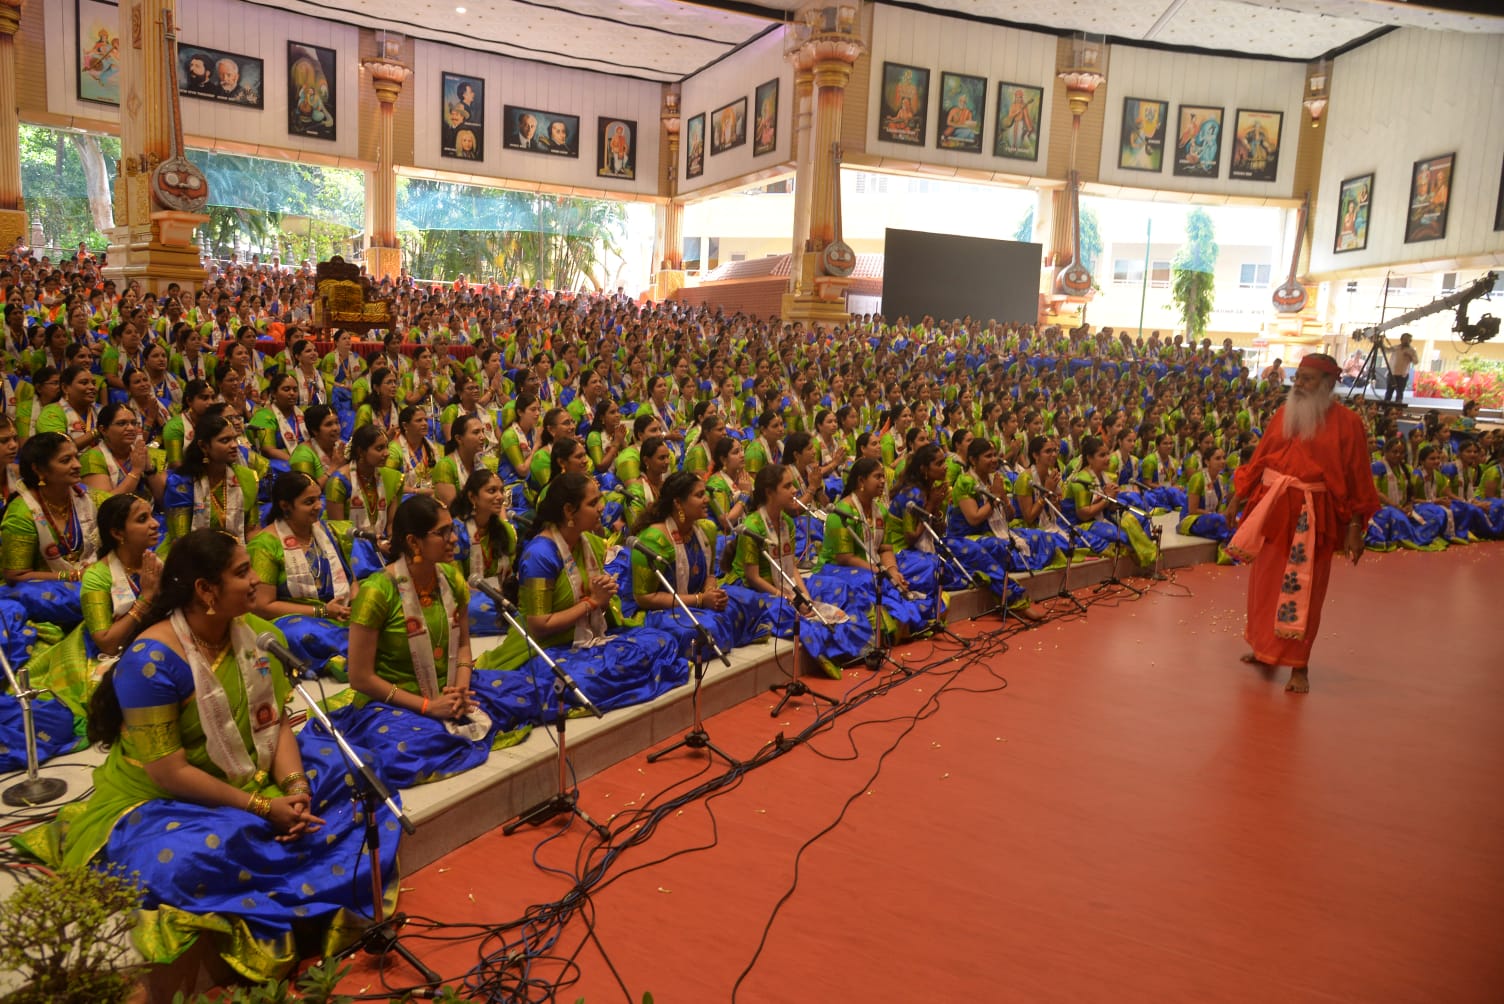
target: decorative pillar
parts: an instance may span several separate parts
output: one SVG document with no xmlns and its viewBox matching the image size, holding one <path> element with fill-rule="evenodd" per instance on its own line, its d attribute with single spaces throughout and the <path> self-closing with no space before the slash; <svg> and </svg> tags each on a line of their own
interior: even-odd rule
<svg viewBox="0 0 1504 1004">
<path fill-rule="evenodd" d="M 29 237 L 29 228 L 22 198 L 14 40 L 20 26 L 21 0 L 0 0 L 0 248 L 9 249 L 18 237 Z"/>
<path fill-rule="evenodd" d="M 175 81 L 175 40 L 169 40 L 176 17 L 173 0 L 131 0 L 121 4 L 119 77 L 121 89 L 120 124 L 121 157 L 114 193 L 116 227 L 111 231 L 105 275 L 121 286 L 134 278 L 150 293 L 161 294 L 173 281 L 188 289 L 202 283 L 205 275 L 194 230 L 209 218 L 200 212 L 209 194 L 203 175 L 184 158 Z M 158 167 L 170 161 L 162 176 L 153 183 Z"/>
<path fill-rule="evenodd" d="M 810 235 L 810 218 L 812 171 L 812 138 L 814 73 L 810 53 L 801 45 L 792 55 L 795 71 L 794 101 L 795 125 L 793 132 L 793 150 L 796 164 L 795 185 L 794 224 L 788 292 L 800 293 L 800 266 Z"/>
<path fill-rule="evenodd" d="M 378 55 L 361 59 L 361 67 L 369 73 L 379 104 L 377 164 L 371 180 L 369 200 L 371 225 L 365 255 L 367 272 L 374 280 L 399 279 L 402 265 L 401 247 L 397 237 L 396 182 L 394 150 L 394 111 L 404 84 L 411 74 L 412 68 L 401 62 L 401 35 L 381 31 L 378 35 Z"/>
<path fill-rule="evenodd" d="M 1057 77 L 1065 87 L 1067 101 L 1072 119 L 1068 186 L 1053 197 L 1052 254 L 1058 268 L 1048 297 L 1056 318 L 1062 314 L 1066 303 L 1084 304 L 1092 295 L 1092 277 L 1080 255 L 1075 236 L 1079 229 L 1079 178 L 1076 167 L 1077 147 L 1081 121 L 1096 92 L 1107 79 L 1100 71 L 1101 45 L 1079 33 L 1073 38 L 1069 65 L 1058 72 Z M 1061 246 L 1071 249 L 1068 257 L 1060 253 Z"/>
<path fill-rule="evenodd" d="M 807 159 L 809 166 L 809 236 L 807 246 L 797 258 L 799 280 L 796 292 L 785 294 L 782 312 L 784 321 L 842 324 L 849 320 L 844 297 L 856 261 L 853 252 L 837 237 L 840 226 L 837 204 L 840 169 L 838 147 L 842 126 L 845 89 L 856 61 L 867 49 L 859 34 L 858 8 L 842 4 L 805 10 L 800 16 L 809 33 L 795 60 L 810 65 L 815 95 L 815 121 Z"/>
<path fill-rule="evenodd" d="M 655 255 L 659 267 L 654 279 L 653 299 L 666 300 L 685 285 L 686 277 L 683 268 L 683 234 L 684 205 L 678 198 L 678 171 L 681 121 L 677 85 L 665 85 L 660 121 L 667 144 L 667 163 L 661 179 L 661 190 L 670 197 L 661 209 L 662 226 L 659 230 L 662 242 Z"/>
</svg>

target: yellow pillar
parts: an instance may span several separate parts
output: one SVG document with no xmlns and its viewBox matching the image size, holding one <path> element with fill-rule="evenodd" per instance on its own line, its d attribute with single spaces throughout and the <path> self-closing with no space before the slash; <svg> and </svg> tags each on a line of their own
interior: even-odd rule
<svg viewBox="0 0 1504 1004">
<path fill-rule="evenodd" d="M 168 46 L 163 27 L 174 23 L 175 9 L 172 0 L 143 0 L 121 5 L 120 114 L 121 160 L 114 193 L 116 227 L 112 230 L 105 275 L 121 286 L 134 278 L 150 293 L 161 294 L 173 281 L 187 288 L 201 284 L 205 276 L 193 231 L 209 218 L 201 213 L 172 209 L 152 192 L 151 175 L 172 153 L 176 133 L 173 117 L 176 94 L 169 95 Z"/>
<path fill-rule="evenodd" d="M 796 164 L 795 187 L 794 222 L 788 292 L 793 293 L 803 292 L 801 270 L 804 251 L 809 240 L 812 173 L 812 138 L 814 73 L 811 55 L 802 47 L 792 56 L 795 68 L 794 105 L 795 121 L 793 148 Z"/>
<path fill-rule="evenodd" d="M 14 38 L 20 26 L 21 0 L 0 0 L 0 249 L 8 249 L 13 246 L 17 237 L 27 236 L 29 228 L 22 198 Z"/>
<path fill-rule="evenodd" d="M 405 82 L 411 74 L 411 68 L 383 54 L 361 60 L 361 66 L 369 73 L 379 104 L 377 166 L 373 174 L 370 189 L 371 224 L 365 256 L 367 271 L 375 279 L 397 279 L 401 272 L 401 249 L 397 236 L 396 181 L 394 146 L 394 120 L 395 106 Z"/>
<path fill-rule="evenodd" d="M 853 24 L 830 26 L 814 35 L 801 47 L 802 59 L 811 66 L 815 98 L 815 121 L 808 159 L 810 177 L 808 250 L 800 254 L 798 291 L 784 296 L 782 315 L 785 321 L 840 324 L 849 320 L 843 294 L 851 279 L 829 273 L 822 264 L 822 251 L 835 240 L 840 223 L 835 202 L 841 173 L 834 152 L 841 136 L 845 89 L 856 61 L 866 49 Z"/>
<path fill-rule="evenodd" d="M 679 94 L 675 85 L 665 85 L 660 120 L 666 143 L 666 162 L 660 174 L 660 194 L 669 196 L 669 201 L 660 207 L 660 224 L 654 236 L 662 242 L 655 250 L 654 258 L 657 264 L 652 293 L 654 300 L 668 300 L 687 283 L 683 266 L 683 243 L 682 239 L 684 204 L 677 198 L 678 192 L 681 117 L 679 109 Z"/>
</svg>

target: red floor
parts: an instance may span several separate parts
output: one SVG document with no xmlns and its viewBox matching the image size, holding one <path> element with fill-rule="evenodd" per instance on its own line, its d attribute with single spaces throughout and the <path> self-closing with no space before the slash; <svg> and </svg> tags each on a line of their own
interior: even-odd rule
<svg viewBox="0 0 1504 1004">
<path fill-rule="evenodd" d="M 649 990 L 658 1004 L 727 1001 L 794 877 L 795 854 L 858 794 L 842 822 L 803 853 L 796 886 L 734 999 L 744 1002 L 1341 1001 L 1494 1002 L 1504 999 L 1504 651 L 1498 625 L 1504 589 L 1504 546 L 1491 544 L 1443 553 L 1369 556 L 1358 568 L 1337 567 L 1305 699 L 1240 663 L 1244 572 L 1206 567 L 1185 571 L 1142 601 L 1095 606 L 1087 617 L 1023 633 L 988 664 L 1009 686 L 980 666 L 920 676 L 855 711 L 809 745 L 749 774 L 736 790 L 668 817 L 645 846 L 628 851 L 591 897 L 595 936 L 637 1002 Z M 538 847 L 553 827 L 479 840 L 404 881 L 403 910 L 452 923 L 499 923 L 563 895 L 571 882 L 538 866 L 572 867 L 583 829 Z M 703 769 L 703 758 L 675 757 L 647 766 L 639 756 L 584 782 L 581 804 L 601 816 L 638 807 L 660 790 Z M 739 757 L 812 719 L 804 702 L 773 721 L 760 698 L 709 720 L 713 740 Z M 627 1001 L 580 916 L 563 931 L 553 954 L 579 957 L 578 981 L 557 993 L 558 1001 Z M 428 963 L 453 980 L 477 963 L 477 942 L 408 941 Z M 368 959 L 343 989 L 380 989 Z M 942 685 L 938 712 L 899 735 Z M 717 846 L 634 871 L 630 868 L 713 842 Z M 900 651 L 916 663 L 935 650 L 922 642 Z M 838 694 L 866 672 L 820 688 Z M 407 969 L 391 967 L 393 986 L 407 982 Z"/>
</svg>

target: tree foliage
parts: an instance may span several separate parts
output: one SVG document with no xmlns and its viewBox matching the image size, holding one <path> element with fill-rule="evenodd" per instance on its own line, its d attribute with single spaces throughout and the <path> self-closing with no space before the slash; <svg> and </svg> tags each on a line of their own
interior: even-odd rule
<svg viewBox="0 0 1504 1004">
<path fill-rule="evenodd" d="M 75 247 L 80 240 L 93 247 L 101 247 L 107 243 L 89 199 L 90 188 L 80 153 L 81 142 L 71 142 L 69 133 L 22 124 L 18 133 L 22 175 L 22 191 L 30 220 L 41 224 L 47 243 L 57 247 Z M 119 139 L 107 136 L 78 137 L 96 144 L 108 174 L 106 186 L 113 182 L 115 165 L 120 157 Z"/>
<path fill-rule="evenodd" d="M 1198 208 L 1191 211 L 1186 220 L 1186 241 L 1177 252 L 1172 264 L 1172 300 L 1180 310 L 1187 337 L 1198 338 L 1205 334 L 1214 303 L 1214 272 L 1219 249 L 1216 242 L 1212 220 L 1205 210 Z"/>
</svg>

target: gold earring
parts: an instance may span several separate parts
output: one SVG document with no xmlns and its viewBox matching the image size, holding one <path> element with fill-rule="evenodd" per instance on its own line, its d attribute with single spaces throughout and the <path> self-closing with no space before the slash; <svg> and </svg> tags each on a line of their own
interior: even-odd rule
<svg viewBox="0 0 1504 1004">
<path fill-rule="evenodd" d="M 215 616 L 216 612 L 212 600 L 208 600 L 206 603 L 205 615 L 211 617 Z"/>
<path fill-rule="evenodd" d="M 47 487 L 47 482 L 45 477 L 38 477 L 38 487 Z"/>
<path fill-rule="evenodd" d="M 412 565 L 421 565 L 423 562 L 423 558 L 420 552 L 415 552 L 412 557 L 410 563 Z"/>
</svg>

